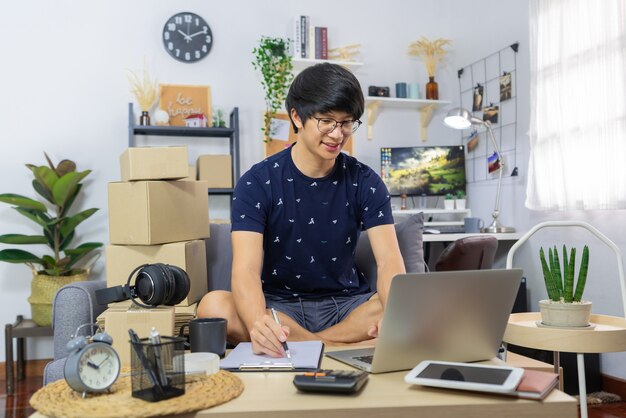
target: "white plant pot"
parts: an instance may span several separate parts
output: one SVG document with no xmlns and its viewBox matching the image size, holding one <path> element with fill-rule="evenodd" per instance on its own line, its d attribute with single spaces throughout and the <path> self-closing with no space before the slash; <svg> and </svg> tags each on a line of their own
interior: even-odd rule
<svg viewBox="0 0 626 418">
<path fill-rule="evenodd" d="M 550 300 L 540 300 L 539 305 L 543 325 L 562 327 L 585 327 L 589 325 L 592 305 L 592 302 L 586 301 L 576 302 L 570 303 L 554 302 Z"/>
<path fill-rule="evenodd" d="M 456 209 L 458 209 L 462 210 L 466 209 L 466 199 L 456 199 L 455 201 Z"/>
<path fill-rule="evenodd" d="M 454 208 L 455 201 L 453 200 L 444 200 L 444 209 L 449 210 L 453 210 Z"/>
</svg>

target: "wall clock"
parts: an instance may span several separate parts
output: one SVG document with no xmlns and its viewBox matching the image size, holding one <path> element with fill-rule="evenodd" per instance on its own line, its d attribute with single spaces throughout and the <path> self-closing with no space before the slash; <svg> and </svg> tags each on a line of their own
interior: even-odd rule
<svg viewBox="0 0 626 418">
<path fill-rule="evenodd" d="M 193 63 L 198 61 L 207 56 L 211 49 L 213 42 L 213 38 L 211 30 L 208 24 L 203 18 L 196 14 L 188 12 L 180 12 L 169 18 L 165 24 L 162 35 L 164 47 L 169 54 L 176 60 L 187 63 Z"/>
</svg>

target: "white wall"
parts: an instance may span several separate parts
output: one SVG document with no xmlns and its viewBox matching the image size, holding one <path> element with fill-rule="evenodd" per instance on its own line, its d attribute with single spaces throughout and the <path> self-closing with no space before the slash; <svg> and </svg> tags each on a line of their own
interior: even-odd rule
<svg viewBox="0 0 626 418">
<path fill-rule="evenodd" d="M 426 78 L 423 63 L 406 54 L 409 43 L 421 36 L 452 38 L 453 46 L 447 65 L 437 71 L 441 98 L 459 103 L 456 70 L 518 40 L 521 48 L 518 57 L 518 164 L 521 176 L 504 180 L 501 220 L 523 232 L 540 220 L 577 217 L 588 220 L 625 249 L 626 211 L 561 214 L 529 212 L 524 207 L 528 152 L 527 130 L 529 121 L 528 6 L 525 0 L 463 2 L 459 0 L 394 0 L 386 3 L 370 0 L 337 2 L 326 0 L 313 2 L 234 0 L 220 2 L 214 1 L 115 0 L 87 2 L 33 0 L 6 4 L 3 16 L 12 16 L 0 25 L 0 38 L 13 40 L 5 44 L 0 79 L 4 81 L 0 103 L 0 120 L 5 132 L 0 140 L 0 191 L 32 195 L 26 163 L 43 164 L 43 150 L 55 160 L 66 158 L 75 160 L 80 169 L 91 169 L 80 206 L 102 208 L 97 214 L 78 229 L 80 240 L 108 241 L 106 184 L 119 178 L 118 157 L 127 145 L 127 103 L 132 100 L 127 79 L 128 68 L 140 74 L 144 60 L 159 82 L 211 85 L 213 105 L 229 110 L 238 105 L 240 112 L 242 170 L 262 158 L 261 115 L 264 104 L 259 75 L 252 69 L 252 51 L 261 35 L 285 36 L 295 15 L 309 14 L 315 24 L 329 27 L 329 47 L 361 43 L 364 66 L 355 71 L 364 88 L 372 84 L 393 86 L 396 81 L 421 82 L 422 88 Z M 164 50 L 159 37 L 166 18 L 185 9 L 200 14 L 209 22 L 214 36 L 214 46 L 208 57 L 194 65 L 175 62 Z M 418 111 L 383 108 L 374 129 L 375 139 L 367 142 L 364 128 L 356 132 L 355 156 L 379 170 L 379 147 L 420 145 Z M 30 315 L 28 302 L 30 272 L 22 265 L 0 264 L 0 322 L 11 323 L 17 314 Z M 590 271 L 589 295 L 603 301 L 597 312 L 621 315 L 613 266 L 597 264 Z M 493 204 L 495 183 L 489 182 L 469 186 L 467 200 L 474 215 L 489 219 Z M 443 110 L 434 115 L 428 134 L 430 144 L 458 144 L 458 133 L 441 126 Z M 0 233 L 31 233 L 22 218 L 5 205 L 0 207 Z M 201 152 L 225 152 L 227 143 L 211 144 L 192 139 L 189 146 L 192 160 Z M 29 345 L 29 358 L 44 358 L 52 356 L 50 340 Z M 626 378 L 626 369 L 615 355 L 603 364 L 604 372 Z M 211 203 L 212 218 L 228 218 L 228 205 L 224 199 Z M 541 288 L 531 280 L 531 301 L 540 297 Z M 104 278 L 102 259 L 96 266 L 94 278 Z M 153 138 L 138 144 L 162 145 L 164 138 Z"/>
</svg>

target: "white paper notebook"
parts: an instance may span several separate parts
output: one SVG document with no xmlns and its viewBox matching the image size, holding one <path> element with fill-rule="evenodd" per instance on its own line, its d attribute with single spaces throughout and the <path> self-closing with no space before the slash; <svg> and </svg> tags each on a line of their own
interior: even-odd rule
<svg viewBox="0 0 626 418">
<path fill-rule="evenodd" d="M 292 358 L 275 358 L 268 355 L 257 355 L 253 353 L 251 343 L 247 342 L 238 344 L 220 363 L 220 368 L 225 370 L 248 371 L 292 371 L 315 370 L 319 368 L 323 350 L 323 343 L 320 341 L 303 341 L 301 342 L 288 342 L 289 350 Z"/>
</svg>

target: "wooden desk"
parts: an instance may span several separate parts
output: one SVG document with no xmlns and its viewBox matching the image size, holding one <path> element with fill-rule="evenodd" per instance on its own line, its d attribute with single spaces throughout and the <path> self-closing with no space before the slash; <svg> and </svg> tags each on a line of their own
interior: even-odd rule
<svg viewBox="0 0 626 418">
<path fill-rule="evenodd" d="M 238 418 L 249 417 L 260 418 L 293 417 L 316 418 L 354 417 L 365 418 L 399 418 L 406 417 L 469 418 L 502 417 L 507 418 L 578 417 L 577 400 L 555 389 L 543 402 L 517 399 L 502 396 L 424 387 L 409 385 L 403 381 L 406 371 L 392 373 L 370 375 L 369 381 L 360 393 L 352 395 L 324 395 L 298 392 L 291 382 L 295 373 L 237 373 L 245 385 L 244 391 L 238 398 L 219 406 L 189 414 L 178 415 L 179 418 Z M 552 371 L 551 365 L 509 352 L 507 363 L 513 366 Z M 321 367 L 349 370 L 348 366 L 325 357 Z M 502 364 L 501 360 L 495 359 L 485 363 Z M 46 418 L 36 412 L 30 418 Z"/>
<path fill-rule="evenodd" d="M 246 386 L 239 398 L 222 405 L 185 416 L 198 418 L 229 417 L 250 417 L 260 418 L 291 417 L 318 418 L 351 417 L 370 418 L 435 417 L 439 418 L 458 417 L 577 417 L 577 401 L 565 393 L 555 390 L 542 402 L 523 400 L 501 396 L 423 387 L 409 385 L 404 382 L 405 371 L 371 375 L 369 381 L 360 393 L 348 396 L 299 393 L 292 383 L 294 373 L 237 373 Z M 507 364 L 542 370 L 553 370 L 551 365 L 510 353 Z M 348 370 L 348 366 L 325 357 L 321 367 Z M 497 359 L 487 363 L 502 363 Z"/>
</svg>

